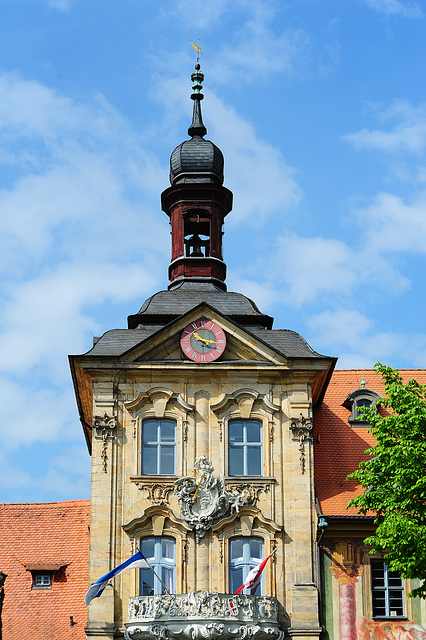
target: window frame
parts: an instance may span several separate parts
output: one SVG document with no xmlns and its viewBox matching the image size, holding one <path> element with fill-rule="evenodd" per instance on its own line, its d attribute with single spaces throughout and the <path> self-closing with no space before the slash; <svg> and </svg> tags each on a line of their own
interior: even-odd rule
<svg viewBox="0 0 426 640">
<path fill-rule="evenodd" d="M 172 589 L 168 587 L 171 593 L 176 593 L 177 547 L 177 541 L 173 536 L 165 535 L 157 536 L 151 535 L 140 538 L 140 547 L 141 551 L 157 575 L 154 575 L 151 569 L 139 569 L 139 591 L 140 595 L 147 595 L 151 596 L 165 594 L 164 588 L 157 576 L 160 576 L 162 581 L 168 586 L 164 577 L 163 570 L 172 571 Z M 153 593 L 143 593 L 143 582 L 144 572 L 149 572 L 147 575 L 153 576 Z M 168 557 L 163 557 L 163 542 L 172 541 L 174 558 L 172 563 Z M 154 556 L 148 557 L 143 548 L 145 541 L 154 540 Z"/>
<path fill-rule="evenodd" d="M 48 590 L 52 588 L 53 580 L 53 572 L 46 572 L 38 571 L 36 572 L 32 572 L 32 589 L 39 590 Z M 40 578 L 48 578 L 48 582 L 42 582 L 38 584 L 36 580 Z"/>
<path fill-rule="evenodd" d="M 247 477 L 264 477 L 264 428 L 263 421 L 256 417 L 252 418 L 232 417 L 227 422 L 227 474 L 230 478 Z M 231 464 L 230 460 L 231 454 L 231 450 L 237 451 L 243 449 L 243 473 L 239 474 L 231 473 Z M 248 473 L 248 451 L 251 449 L 258 449 L 260 452 L 260 466 L 259 473 Z M 233 424 L 238 422 L 242 423 L 243 439 L 241 443 L 231 443 L 230 436 L 230 430 Z M 256 441 L 249 441 L 247 438 L 247 427 L 249 422 L 256 423 L 259 427 L 259 439 Z"/>
<path fill-rule="evenodd" d="M 396 619 L 406 619 L 407 615 L 407 605 L 405 595 L 405 588 L 404 579 L 395 572 L 390 572 L 388 566 L 384 560 L 379 558 L 374 558 L 370 560 L 370 578 L 371 584 L 370 588 L 371 598 L 371 613 L 373 619 L 389 620 Z M 391 613 L 390 596 L 393 592 L 399 592 L 402 605 L 402 615 L 392 615 Z M 374 593 L 385 592 L 385 614 L 374 614 L 376 596 Z M 384 586 L 374 586 L 373 571 L 378 568 L 383 568 L 383 576 Z M 389 573 L 397 574 L 401 584 L 400 586 L 395 586 L 389 585 Z"/>
<path fill-rule="evenodd" d="M 158 418 L 154 416 L 146 416 L 141 421 L 141 431 L 140 464 L 140 475 L 145 477 L 160 476 L 176 476 L 177 472 L 177 458 L 178 444 L 177 440 L 178 430 L 178 423 L 175 417 L 164 417 Z M 156 473 L 144 473 L 144 447 L 156 448 Z M 161 473 L 161 452 L 162 448 L 173 448 L 173 470 Z M 157 422 L 157 436 L 156 440 L 148 441 L 144 442 L 144 424 L 148 422 Z M 174 423 L 174 439 L 173 443 L 161 439 L 161 427 L 163 422 Z"/>
<path fill-rule="evenodd" d="M 234 593 L 244 582 L 250 570 L 259 565 L 263 560 L 265 556 L 265 539 L 259 536 L 246 536 L 241 535 L 237 536 L 233 536 L 228 539 L 228 571 L 229 591 Z M 242 594 L 265 596 L 265 572 L 263 571 L 260 578 L 255 587 L 249 590 L 243 588 Z M 242 540 L 243 546 L 243 555 L 236 559 L 232 559 L 232 542 Z M 256 558 L 250 554 L 250 543 L 255 541 L 261 543 L 261 558 Z M 240 584 L 233 584 L 233 573 L 242 569 L 242 580 Z"/>
</svg>

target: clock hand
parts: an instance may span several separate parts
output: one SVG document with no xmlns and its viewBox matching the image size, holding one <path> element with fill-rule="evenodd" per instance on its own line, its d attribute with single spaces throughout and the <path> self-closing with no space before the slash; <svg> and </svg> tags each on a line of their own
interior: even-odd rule
<svg viewBox="0 0 426 640">
<path fill-rule="evenodd" d="M 204 342 L 207 346 L 211 343 L 216 344 L 216 341 L 214 340 L 210 340 L 202 337 L 196 332 L 193 333 L 193 334 L 195 338 L 199 341 L 200 341 Z"/>
<path fill-rule="evenodd" d="M 193 334 L 195 338 L 199 341 L 200 341 L 204 342 L 207 346 L 211 343 L 216 344 L 216 342 L 215 340 L 207 339 L 202 337 L 196 332 L 193 333 Z"/>
<path fill-rule="evenodd" d="M 198 504 L 198 494 L 200 486 L 204 478 L 205 472 L 204 472 L 198 484 L 197 486 L 196 484 L 196 490 L 194 494 L 193 495 L 192 502 L 194 503 L 196 498 Z"/>
</svg>

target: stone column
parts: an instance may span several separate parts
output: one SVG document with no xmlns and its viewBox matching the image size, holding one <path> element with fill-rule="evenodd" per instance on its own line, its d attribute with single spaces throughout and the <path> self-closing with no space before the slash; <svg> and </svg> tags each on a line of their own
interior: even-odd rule
<svg viewBox="0 0 426 640">
<path fill-rule="evenodd" d="M 355 586 L 362 572 L 362 568 L 358 560 L 358 555 L 356 547 L 350 543 L 337 543 L 335 551 L 332 554 L 332 560 L 331 571 L 334 577 L 339 580 L 339 634 L 340 640 L 357 640 L 356 619 L 356 607 Z"/>
</svg>

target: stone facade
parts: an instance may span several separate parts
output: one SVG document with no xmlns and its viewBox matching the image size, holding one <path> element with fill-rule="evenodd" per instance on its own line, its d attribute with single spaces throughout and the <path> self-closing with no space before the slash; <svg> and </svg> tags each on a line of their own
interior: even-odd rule
<svg viewBox="0 0 426 640">
<path fill-rule="evenodd" d="M 162 330 L 161 339 L 136 346 L 111 364 L 111 358 L 87 355 L 73 358 L 76 379 L 90 379 L 92 385 L 81 386 L 80 391 L 89 389 L 93 403 L 90 579 L 91 583 L 135 552 L 141 537 L 167 535 L 176 539 L 176 592 L 182 594 L 200 591 L 229 594 L 229 538 L 235 536 L 257 536 L 263 539 L 265 555 L 277 550 L 265 570 L 266 595 L 277 598 L 280 605 L 279 625 L 293 636 L 319 636 L 317 575 L 315 537 L 317 521 L 314 502 L 312 436 L 313 386 L 330 366 L 330 359 L 318 357 L 298 362 L 290 361 L 258 340 L 228 318 L 209 308 L 198 307 Z M 182 516 L 174 485 L 179 478 L 194 475 L 194 462 L 204 454 L 218 475 L 222 475 L 228 496 L 244 494 L 244 504 L 216 519 L 198 541 L 195 531 Z M 129 601 L 139 594 L 137 571 L 122 574 L 89 609 L 88 638 L 114 637 L 116 632 L 124 633 Z M 143 420 L 150 417 L 174 419 L 177 424 L 176 475 L 141 475 L 141 426 Z M 229 476 L 227 467 L 228 421 L 235 418 L 256 419 L 262 423 L 262 476 Z M 226 331 L 229 346 L 220 361 L 212 364 L 197 364 L 183 358 L 179 343 L 181 332 L 188 322 L 207 315 Z"/>
</svg>

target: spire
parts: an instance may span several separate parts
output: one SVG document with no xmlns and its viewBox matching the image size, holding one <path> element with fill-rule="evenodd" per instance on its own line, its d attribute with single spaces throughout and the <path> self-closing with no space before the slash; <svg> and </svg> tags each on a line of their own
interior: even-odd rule
<svg viewBox="0 0 426 640">
<path fill-rule="evenodd" d="M 191 126 L 188 129 L 188 133 L 191 137 L 198 136 L 202 137 L 206 135 L 207 131 L 202 119 L 201 106 L 201 101 L 205 96 L 201 93 L 202 87 L 202 83 L 204 80 L 204 75 L 200 70 L 200 65 L 198 62 L 195 66 L 196 71 L 190 76 L 193 83 L 192 87 L 193 91 L 191 98 L 194 102 L 193 109 L 193 117 Z"/>
<path fill-rule="evenodd" d="M 212 142 L 204 138 L 207 132 L 202 119 L 201 108 L 203 74 L 197 59 L 195 71 L 191 76 L 193 84 L 193 119 L 187 133 L 192 137 L 179 144 L 173 151 L 170 160 L 170 180 L 171 186 L 162 193 L 162 209 L 170 217 L 172 241 L 172 253 L 169 268 L 170 289 L 186 286 L 213 286 L 217 289 L 225 290 L 226 265 L 223 260 L 222 243 L 224 218 L 232 210 L 232 193 L 223 186 L 224 161 L 222 151 Z"/>
</svg>

